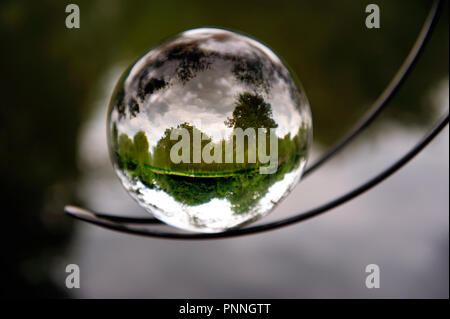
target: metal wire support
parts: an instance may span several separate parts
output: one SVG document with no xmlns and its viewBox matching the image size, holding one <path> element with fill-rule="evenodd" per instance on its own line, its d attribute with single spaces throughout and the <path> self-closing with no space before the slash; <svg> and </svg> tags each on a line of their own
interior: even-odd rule
<svg viewBox="0 0 450 319">
<path fill-rule="evenodd" d="M 70 216 L 83 221 L 109 229 L 140 236 L 173 239 L 212 239 L 227 238 L 258 233 L 275 229 L 294 224 L 322 214 L 340 205 L 349 201 L 375 186 L 396 172 L 408 162 L 431 142 L 448 123 L 449 117 L 447 113 L 413 148 L 397 161 L 369 180 L 350 191 L 334 199 L 307 211 L 276 221 L 244 228 L 227 231 L 220 233 L 194 233 L 170 231 L 163 231 L 135 225 L 137 224 L 144 225 L 160 224 L 161 222 L 153 217 L 145 218 L 114 216 L 95 212 L 74 206 L 67 206 L 63 209 Z M 353 129 L 333 147 L 305 170 L 304 176 L 308 175 L 333 157 L 351 141 L 366 129 L 388 104 L 407 77 L 429 38 L 437 19 L 438 14 L 441 8 L 441 0 L 435 0 L 419 34 L 411 50 L 398 71 L 386 88 L 375 101 L 367 113 Z"/>
<path fill-rule="evenodd" d="M 430 35 L 437 21 L 437 16 L 441 7 L 441 0 L 436 0 L 433 4 L 420 32 L 411 50 L 397 72 L 388 85 L 375 101 L 367 112 L 355 126 L 339 141 L 313 164 L 307 167 L 303 175 L 304 177 L 308 175 L 327 161 L 339 152 L 351 141 L 361 133 L 366 128 L 370 125 L 373 121 L 390 102 L 406 79 L 416 62 Z"/>
</svg>

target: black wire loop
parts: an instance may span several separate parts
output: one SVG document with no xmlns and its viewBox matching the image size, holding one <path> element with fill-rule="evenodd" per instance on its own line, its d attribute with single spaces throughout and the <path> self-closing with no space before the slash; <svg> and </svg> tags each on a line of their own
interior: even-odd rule
<svg viewBox="0 0 450 319">
<path fill-rule="evenodd" d="M 388 104 L 392 99 L 400 88 L 409 74 L 415 64 L 431 33 L 437 20 L 436 18 L 441 6 L 441 0 L 435 0 L 419 34 L 411 50 L 399 69 L 388 85 L 375 101 L 369 110 L 353 128 L 324 155 L 313 164 L 306 168 L 303 177 L 307 176 L 339 152 L 351 141 L 361 133 L 366 128 L 367 128 Z"/>
<path fill-rule="evenodd" d="M 130 234 L 148 237 L 155 237 L 171 239 L 214 239 L 234 237 L 258 233 L 275 229 L 294 224 L 322 214 L 360 195 L 378 184 L 400 169 L 432 141 L 449 122 L 448 112 L 411 150 L 398 160 L 371 179 L 350 191 L 326 203 L 304 212 L 273 222 L 217 233 L 207 233 L 167 232 L 135 225 L 137 224 L 146 225 L 161 224 L 159 220 L 151 217 L 145 218 L 116 216 L 99 213 L 73 206 L 67 206 L 63 209 L 70 216 L 83 221 L 109 229 Z M 416 62 L 426 43 L 429 38 L 437 19 L 438 14 L 441 8 L 441 0 L 435 0 L 419 34 L 411 50 L 398 71 L 386 88 L 376 100 L 366 114 L 354 128 L 318 160 L 306 169 L 303 176 L 308 175 L 329 160 L 344 148 L 351 141 L 366 129 L 388 104 L 400 87 Z"/>
</svg>

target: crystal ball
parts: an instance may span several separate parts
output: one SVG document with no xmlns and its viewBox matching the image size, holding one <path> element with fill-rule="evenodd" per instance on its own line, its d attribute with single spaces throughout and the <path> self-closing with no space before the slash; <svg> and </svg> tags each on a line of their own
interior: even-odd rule
<svg viewBox="0 0 450 319">
<path fill-rule="evenodd" d="M 221 232 L 251 223 L 269 213 L 292 189 L 299 181 L 306 163 L 312 136 L 312 120 L 308 101 L 302 88 L 292 73 L 276 54 L 265 45 L 245 35 L 221 29 L 201 28 L 183 32 L 159 44 L 134 63 L 123 73 L 116 86 L 109 105 L 107 127 L 110 156 L 116 173 L 127 191 L 143 208 L 165 223 L 184 230 L 199 232 Z"/>
</svg>

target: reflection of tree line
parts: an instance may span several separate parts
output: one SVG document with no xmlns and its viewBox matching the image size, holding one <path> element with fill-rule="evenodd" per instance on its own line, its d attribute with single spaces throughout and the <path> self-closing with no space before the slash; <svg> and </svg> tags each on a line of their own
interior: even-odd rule
<svg viewBox="0 0 450 319">
<path fill-rule="evenodd" d="M 308 131 L 306 127 L 300 127 L 298 133 L 292 138 L 289 133 L 282 138 L 277 138 L 278 148 L 278 168 L 274 174 L 260 174 L 258 168 L 262 163 L 248 163 L 248 144 L 244 149 L 244 163 L 224 163 L 224 158 L 226 143 L 236 143 L 235 139 L 221 140 L 222 154 L 222 163 L 205 163 L 202 158 L 200 163 L 174 163 L 170 157 L 170 150 L 179 141 L 170 139 L 171 132 L 176 128 L 167 129 L 151 153 L 145 132 L 141 131 L 134 136 L 133 140 L 125 134 L 118 135 L 117 127 L 113 125 L 112 140 L 114 145 L 116 160 L 120 169 L 127 171 L 130 175 L 137 178 L 149 188 L 159 188 L 170 194 L 177 201 L 187 205 L 198 205 L 206 203 L 215 198 L 226 199 L 230 202 L 235 213 L 244 213 L 250 210 L 266 193 L 268 188 L 298 166 L 301 158 L 305 158 L 308 139 Z M 273 121 L 270 104 L 265 103 L 262 97 L 248 93 L 243 93 L 238 97 L 232 119 L 228 119 L 225 123 L 228 127 L 239 128 L 274 128 L 278 125 Z M 191 138 L 195 130 L 202 133 L 196 128 L 184 122 L 177 128 L 183 128 L 189 131 Z M 201 149 L 211 142 L 211 138 L 201 139 Z M 190 158 L 193 158 L 193 143 L 190 143 Z M 234 157 L 237 148 L 233 147 Z M 266 145 L 270 145 L 267 139 Z M 265 137 L 269 139 L 269 134 Z"/>
</svg>

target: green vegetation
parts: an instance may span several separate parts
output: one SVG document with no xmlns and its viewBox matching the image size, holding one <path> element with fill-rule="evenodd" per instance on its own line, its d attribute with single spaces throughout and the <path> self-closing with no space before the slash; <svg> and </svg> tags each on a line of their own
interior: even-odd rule
<svg viewBox="0 0 450 319">
<path fill-rule="evenodd" d="M 278 126 L 272 118 L 271 104 L 265 102 L 261 95 L 245 92 L 240 94 L 235 104 L 235 108 L 232 114 L 232 118 L 228 118 L 225 124 L 229 127 L 245 129 L 250 128 L 275 128 Z"/>
<path fill-rule="evenodd" d="M 125 171 L 131 176 L 137 178 L 148 187 L 160 189 L 171 195 L 178 202 L 192 206 L 204 204 L 215 198 L 226 199 L 231 203 L 233 211 L 237 214 L 247 213 L 267 192 L 274 183 L 283 179 L 284 175 L 297 168 L 302 159 L 306 157 L 306 152 L 309 139 L 307 128 L 302 126 L 293 138 L 288 133 L 282 138 L 277 138 L 278 148 L 278 168 L 274 174 L 259 174 L 260 162 L 248 163 L 248 143 L 244 150 L 245 155 L 243 163 L 223 163 L 226 143 L 236 143 L 236 140 L 222 140 L 217 142 L 222 149 L 222 163 L 205 163 L 202 157 L 200 163 L 174 163 L 170 157 L 170 150 L 179 141 L 170 139 L 171 133 L 175 128 L 167 129 L 151 153 L 145 132 L 139 131 L 132 139 L 125 134 L 117 135 L 117 128 L 113 126 L 112 135 L 116 162 L 120 169 Z M 272 118 L 270 103 L 265 103 L 261 96 L 243 93 L 237 99 L 232 119 L 228 119 L 227 124 L 235 128 L 240 127 L 246 128 L 257 127 L 273 128 L 278 126 Z M 192 139 L 194 133 L 203 134 L 198 129 L 184 122 L 177 127 L 186 129 Z M 211 142 L 211 138 L 207 137 L 201 141 L 201 149 Z M 191 139 L 189 158 L 193 158 L 193 142 Z M 235 158 L 236 148 L 233 148 Z"/>
</svg>

